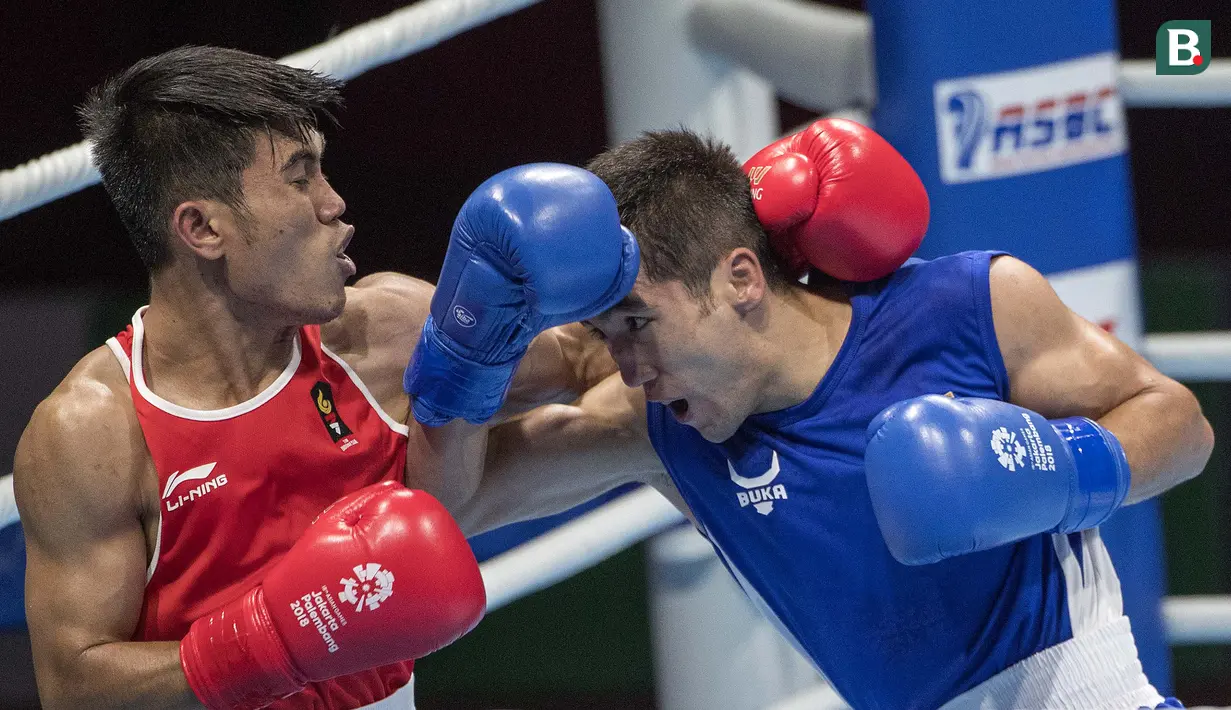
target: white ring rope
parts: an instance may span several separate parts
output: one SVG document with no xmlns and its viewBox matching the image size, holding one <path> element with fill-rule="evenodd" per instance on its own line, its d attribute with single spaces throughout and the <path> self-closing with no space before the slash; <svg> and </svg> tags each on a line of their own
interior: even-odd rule
<svg viewBox="0 0 1231 710">
<path fill-rule="evenodd" d="M 1231 332 L 1199 332 L 1195 333 L 1156 333 L 1146 335 L 1143 355 L 1165 374 L 1179 380 L 1189 382 L 1222 382 L 1231 380 Z"/>
<path fill-rule="evenodd" d="M 683 516 L 653 488 L 646 487 L 620 497 L 536 538 L 481 564 L 488 599 L 487 608 L 489 612 L 571 576 L 600 562 L 684 520 Z"/>
<path fill-rule="evenodd" d="M 9 474 L 4 476 L 0 476 L 0 528 L 18 522 L 19 518 L 13 486 L 13 475 Z"/>
<path fill-rule="evenodd" d="M 488 611 L 492 611 L 597 564 L 617 553 L 653 536 L 684 519 L 682 515 L 653 489 L 647 487 L 626 495 L 486 562 L 481 566 L 488 593 Z M 1163 612 L 1168 641 L 1171 645 L 1231 644 L 1231 596 L 1173 596 L 1163 600 Z"/>
<path fill-rule="evenodd" d="M 823 111 L 840 110 L 856 103 L 865 105 L 874 95 L 870 59 L 870 29 L 865 15 L 803 4 L 794 0 L 699 0 L 690 15 L 690 31 L 696 45 L 756 70 L 798 102 Z M 474 27 L 533 4 L 540 0 L 425 0 L 351 29 L 324 43 L 283 58 L 291 66 L 310 67 L 340 78 L 352 78 L 367 70 L 406 57 Z M 100 178 L 90 162 L 87 144 L 83 141 L 0 173 L 0 221 L 97 183 Z M 1155 76 L 1149 60 L 1122 61 L 1120 87 L 1126 106 L 1231 106 L 1231 67 L 1217 57 L 1209 69 L 1196 76 Z"/>
<path fill-rule="evenodd" d="M 1190 645 L 1223 644 L 1231 643 L 1231 596 L 1221 595 L 1198 596 L 1198 595 L 1166 597 L 1163 603 L 1163 616 L 1168 640 L 1171 645 Z"/>
<path fill-rule="evenodd" d="M 760 74 L 792 100 L 822 113 L 874 104 L 875 78 L 871 69 L 872 26 L 866 13 L 855 13 L 789 0 L 698 0 L 688 17 L 691 39 L 701 48 L 738 63 Z M 1212 107 L 1231 106 L 1231 58 L 1214 57 L 1205 72 L 1190 76 L 1156 76 L 1153 60 L 1125 60 L 1120 63 L 1119 91 L 1126 107 Z"/>
<path fill-rule="evenodd" d="M 430 47 L 473 28 L 536 3 L 541 0 L 425 0 L 353 28 L 324 43 L 285 57 L 280 61 L 291 66 L 310 68 L 337 78 L 350 79 L 376 67 L 393 62 Z M 99 183 L 101 178 L 91 161 L 87 142 L 83 141 L 26 163 L 16 168 L 0 171 L 0 221 Z"/>
<path fill-rule="evenodd" d="M 1154 60 L 1121 60 L 1118 87 L 1125 106 L 1130 108 L 1215 107 L 1231 106 L 1231 59 L 1216 57 L 1205 71 L 1196 75 L 1157 75 Z"/>
<path fill-rule="evenodd" d="M 647 487 L 623 496 L 486 562 L 481 567 L 487 591 L 489 612 L 554 584 L 602 561 L 683 521 L 683 516 L 655 490 Z M 1231 596 L 1174 596 L 1164 599 L 1162 611 L 1170 645 L 1231 644 Z M 13 493 L 12 474 L 0 477 L 0 528 L 19 521 Z"/>
</svg>

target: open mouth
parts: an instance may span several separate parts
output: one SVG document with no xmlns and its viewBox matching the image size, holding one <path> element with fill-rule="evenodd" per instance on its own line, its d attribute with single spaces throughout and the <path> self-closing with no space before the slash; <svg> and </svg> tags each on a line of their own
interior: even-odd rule
<svg viewBox="0 0 1231 710">
<path fill-rule="evenodd" d="M 683 421 L 686 419 L 689 411 L 689 405 L 687 399 L 678 399 L 668 403 L 667 406 L 678 420 Z"/>
<path fill-rule="evenodd" d="M 353 261 L 345 252 L 354 233 L 354 228 L 352 226 L 341 244 L 335 256 L 352 275 L 356 272 L 356 267 Z"/>
</svg>

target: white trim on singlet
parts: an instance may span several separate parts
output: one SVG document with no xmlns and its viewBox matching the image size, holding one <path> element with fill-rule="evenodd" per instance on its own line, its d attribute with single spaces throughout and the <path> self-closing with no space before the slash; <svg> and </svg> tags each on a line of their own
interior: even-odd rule
<svg viewBox="0 0 1231 710">
<path fill-rule="evenodd" d="M 131 361 L 116 337 L 111 337 L 105 343 L 118 361 L 124 372 L 126 380 L 131 381 L 132 374 Z M 158 515 L 155 544 L 150 561 L 147 567 L 146 580 L 147 587 L 152 578 L 158 564 L 161 546 L 162 523 L 161 512 L 161 500 Z"/>
<path fill-rule="evenodd" d="M 162 521 L 161 512 L 162 501 L 160 499 L 160 504 L 158 522 L 156 530 L 156 539 L 150 562 L 147 568 L 146 581 L 147 587 L 155 572 L 161 552 Z"/>
<path fill-rule="evenodd" d="M 1071 546 L 1069 534 L 1052 534 L 1051 539 L 1064 576 L 1070 621 L 1073 635 L 1079 636 L 1110 623 L 1124 614 L 1120 583 L 1109 554 L 1102 540 L 1098 528 L 1091 528 L 1076 534 L 1081 549 L 1080 554 Z"/>
<path fill-rule="evenodd" d="M 107 338 L 106 345 L 117 359 L 124 372 L 126 380 L 131 381 L 131 363 L 129 358 L 118 341 L 116 337 Z"/>
<path fill-rule="evenodd" d="M 292 354 L 290 361 L 279 377 L 264 390 L 251 399 L 233 406 L 215 410 L 197 410 L 181 406 L 164 399 L 151 391 L 145 383 L 142 362 L 144 332 L 141 317 L 148 306 L 143 306 L 133 316 L 132 358 L 131 377 L 138 391 L 149 403 L 165 412 L 183 419 L 199 421 L 219 421 L 229 419 L 254 410 L 274 397 L 290 382 L 298 368 L 301 360 L 301 346 L 298 332 L 294 335 Z"/>
<path fill-rule="evenodd" d="M 351 380 L 361 392 L 369 404 L 378 414 L 391 430 L 404 436 L 409 436 L 409 425 L 398 422 L 381 407 L 368 388 L 351 366 L 322 343 L 321 350 L 343 368 Z"/>
</svg>

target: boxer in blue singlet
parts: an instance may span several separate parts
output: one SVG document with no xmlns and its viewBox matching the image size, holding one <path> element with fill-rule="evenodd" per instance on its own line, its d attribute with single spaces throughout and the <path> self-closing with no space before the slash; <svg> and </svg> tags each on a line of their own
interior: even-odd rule
<svg viewBox="0 0 1231 710">
<path fill-rule="evenodd" d="M 476 530 L 557 510 L 629 480 L 648 482 L 677 504 L 708 539 L 748 596 L 857 709 L 1170 708 L 1143 673 L 1111 563 L 1097 526 L 1120 507 L 1155 495 L 1201 472 L 1212 448 L 1212 433 L 1193 395 L 1110 335 L 1066 309 L 1041 274 L 1009 255 L 974 251 L 928 261 L 913 259 L 861 284 L 813 273 L 806 286 L 791 279 L 790 262 L 802 253 L 817 267 L 816 255 L 871 243 L 895 226 L 867 216 L 869 202 L 894 199 L 896 186 L 882 178 L 860 181 L 861 170 L 879 176 L 876 151 L 849 150 L 842 165 L 825 164 L 827 152 L 811 155 L 812 168 L 836 191 L 797 207 L 806 228 L 786 235 L 762 229 L 740 167 L 728 149 L 681 130 L 649 134 L 600 155 L 589 167 L 612 188 L 623 222 L 639 239 L 642 266 L 634 288 L 617 306 L 584 322 L 607 346 L 620 372 L 571 405 L 553 405 L 491 429 L 486 469 L 473 497 L 455 512 L 463 526 Z M 839 237 L 825 248 L 799 243 L 826 231 Z"/>
</svg>

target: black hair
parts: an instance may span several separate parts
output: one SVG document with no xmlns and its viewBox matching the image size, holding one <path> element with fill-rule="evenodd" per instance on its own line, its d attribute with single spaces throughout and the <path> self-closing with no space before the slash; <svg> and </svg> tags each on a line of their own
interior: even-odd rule
<svg viewBox="0 0 1231 710">
<path fill-rule="evenodd" d="M 177 205 L 189 199 L 218 199 L 245 217 L 247 213 L 242 190 L 242 172 L 252 164 L 258 134 L 280 134 L 305 143 L 323 121 L 337 123 L 330 109 L 340 106 L 342 82 L 311 71 L 282 65 L 273 60 L 233 49 L 190 45 L 142 60 L 93 89 L 79 111 L 83 129 L 106 190 L 147 269 L 154 273 L 168 261 L 169 217 Z"/>
</svg>

